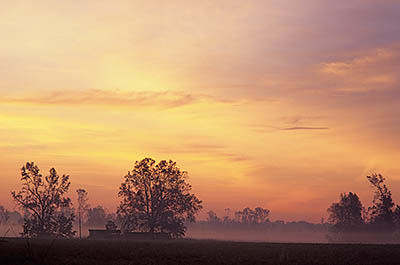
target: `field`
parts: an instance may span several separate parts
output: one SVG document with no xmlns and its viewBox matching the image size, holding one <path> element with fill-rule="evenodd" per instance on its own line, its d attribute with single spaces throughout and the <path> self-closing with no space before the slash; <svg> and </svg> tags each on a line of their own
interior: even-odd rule
<svg viewBox="0 0 400 265">
<path fill-rule="evenodd" d="M 197 240 L 145 241 L 81 240 L 40 240 L 8 239 L 0 242 L 0 265 L 10 264 L 94 264 L 98 265 L 105 264 L 231 264 L 309 264 L 368 265 L 366 264 L 400 264 L 400 245 L 351 245 L 309 244 L 255 243 Z"/>
</svg>

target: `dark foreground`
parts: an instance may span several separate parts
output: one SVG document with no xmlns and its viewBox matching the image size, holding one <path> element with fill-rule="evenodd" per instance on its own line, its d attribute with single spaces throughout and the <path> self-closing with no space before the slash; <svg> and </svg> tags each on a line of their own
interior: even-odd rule
<svg viewBox="0 0 400 265">
<path fill-rule="evenodd" d="M 341 264 L 361 265 L 372 264 L 400 264 L 400 245 L 340 245 L 318 244 L 281 244 L 259 243 L 230 242 L 198 240 L 154 241 L 126 241 L 100 240 L 96 241 L 84 240 L 40 240 L 13 239 L 0 242 L 0 264 L 97 264 L 193 264 L 308 264 Z"/>
</svg>

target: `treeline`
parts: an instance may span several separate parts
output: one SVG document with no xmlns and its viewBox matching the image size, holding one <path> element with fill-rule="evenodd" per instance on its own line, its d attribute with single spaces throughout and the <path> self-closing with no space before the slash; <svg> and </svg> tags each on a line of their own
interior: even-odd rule
<svg viewBox="0 0 400 265">
<path fill-rule="evenodd" d="M 195 221 L 195 216 L 202 207 L 202 202 L 191 191 L 191 186 L 187 181 L 187 172 L 180 170 L 175 162 L 163 160 L 157 162 L 149 157 L 135 163 L 133 170 L 129 171 L 120 187 L 118 195 L 121 200 L 116 213 L 106 213 L 103 207 L 90 208 L 88 201 L 88 192 L 82 188 L 76 191 L 78 196 L 77 209 L 73 208 L 73 203 L 68 194 L 71 183 L 69 175 L 60 175 L 54 168 L 50 169 L 48 175 L 43 175 L 35 163 L 29 162 L 21 168 L 21 181 L 22 185 L 20 190 L 11 192 L 12 198 L 18 207 L 24 212 L 22 224 L 22 237 L 45 237 L 68 238 L 74 237 L 77 233 L 74 229 L 74 225 L 77 221 L 79 236 L 82 237 L 82 226 L 94 227 L 103 226 L 108 230 L 115 230 L 119 227 L 123 232 L 132 232 L 163 233 L 175 238 L 184 236 L 187 228 L 186 224 Z M 4 210 L 5 214 L 2 223 L 8 218 L 10 212 Z"/>
<path fill-rule="evenodd" d="M 260 207 L 256 207 L 254 210 L 246 206 L 243 210 L 234 212 L 233 217 L 231 217 L 231 209 L 229 208 L 225 209 L 226 215 L 222 218 L 218 217 L 216 213 L 212 211 L 207 212 L 208 217 L 207 218 L 207 222 L 212 223 L 223 223 L 225 224 L 230 223 L 253 224 L 264 224 L 270 222 L 268 217 L 270 212 L 270 210 Z"/>
<path fill-rule="evenodd" d="M 385 183 L 385 178 L 380 174 L 375 174 L 366 177 L 370 184 L 374 189 L 374 198 L 372 202 L 372 206 L 365 208 L 356 193 L 351 192 L 341 194 L 339 202 L 334 203 L 328 208 L 329 218 L 329 222 L 332 223 L 328 237 L 330 242 L 385 242 L 397 241 L 400 239 L 399 235 L 400 229 L 400 206 L 395 204 L 392 198 L 392 194 Z"/>
<path fill-rule="evenodd" d="M 115 212 L 108 212 L 106 208 L 100 205 L 92 208 L 89 207 L 83 214 L 81 226 L 87 228 L 105 228 L 106 224 L 110 222 L 118 224 L 119 220 Z M 14 232 L 15 227 L 21 226 L 25 223 L 25 218 L 29 218 L 30 214 L 28 213 L 23 214 L 15 210 L 11 211 L 0 205 L 0 228 L 1 233 L 0 236 L 18 236 L 18 232 L 15 231 Z M 78 228 L 79 224 L 77 218 L 74 218 L 74 227 Z M 71 211 L 75 214 L 73 215 L 78 215 L 78 209 L 72 208 Z M 18 231 L 21 229 L 16 229 Z"/>
<path fill-rule="evenodd" d="M 262 238 L 258 235 L 262 234 L 265 239 L 271 239 L 271 235 L 279 234 L 279 236 L 272 237 L 273 240 L 281 242 L 283 237 L 288 241 L 292 241 L 291 237 L 284 235 L 289 234 L 296 235 L 296 240 L 307 242 L 307 237 L 313 237 L 315 241 L 322 241 L 321 232 L 325 241 L 336 243 L 344 243 L 348 242 L 353 243 L 387 243 L 400 241 L 400 206 L 395 204 L 392 198 L 392 194 L 385 182 L 385 178 L 380 174 L 374 174 L 366 177 L 369 183 L 374 190 L 374 194 L 372 205 L 368 207 L 364 207 L 357 194 L 353 192 L 345 193 L 341 194 L 339 202 L 332 203 L 327 210 L 329 216 L 326 223 L 322 217 L 320 225 L 301 221 L 299 222 L 270 221 L 269 216 L 270 210 L 259 207 L 252 209 L 247 207 L 240 211 L 232 212 L 229 208 L 225 210 L 225 216 L 219 217 L 213 210 L 207 213 L 208 216 L 206 221 L 191 225 L 200 236 L 205 235 L 212 238 L 213 234 L 220 237 L 227 234 L 233 235 L 230 239 L 240 239 L 234 237 L 236 232 L 241 231 L 241 238 L 252 234 L 251 238 Z"/>
<path fill-rule="evenodd" d="M 227 234 L 231 233 L 252 234 L 258 239 L 280 241 L 278 236 L 288 235 L 287 240 L 292 241 L 288 234 L 299 234 L 304 242 L 312 238 L 305 233 L 312 232 L 318 234 L 313 241 L 322 242 L 321 235 L 330 242 L 391 242 L 400 240 L 400 207 L 393 202 L 392 194 L 385 183 L 385 178 L 377 173 L 366 178 L 374 189 L 374 198 L 370 207 L 365 208 L 356 193 L 351 192 L 341 194 L 338 202 L 333 203 L 327 210 L 329 215 L 328 222 L 321 221 L 320 225 L 306 222 L 295 222 L 273 221 L 269 220 L 270 210 L 260 207 L 252 209 L 248 207 L 238 211 L 225 210 L 225 216 L 219 217 L 213 210 L 207 213 L 207 220 L 194 223 L 196 214 L 202 209 L 202 202 L 191 191 L 191 186 L 187 181 L 187 172 L 183 171 L 172 161 L 155 161 L 149 157 L 135 163 L 133 169 L 124 176 L 118 194 L 121 200 L 116 212 L 108 213 L 102 206 L 90 207 L 88 193 L 85 189 L 77 189 L 78 198 L 75 208 L 68 194 L 71 183 L 69 175 L 61 175 L 53 168 L 44 176 L 36 164 L 29 162 L 21 168 L 21 189 L 10 194 L 18 207 L 22 210 L 22 214 L 15 211 L 9 211 L 0 206 L 0 226 L 17 225 L 22 226 L 21 236 L 26 237 L 58 237 L 67 238 L 84 235 L 84 228 L 104 228 L 110 230 L 120 229 L 124 232 L 164 233 L 174 238 L 182 237 L 186 234 L 189 224 L 193 233 L 212 238 L 212 233 Z M 271 238 L 275 233 L 276 237 Z"/>
<path fill-rule="evenodd" d="M 206 220 L 190 224 L 189 228 L 189 236 L 196 238 L 210 239 L 256 241 L 285 242 L 302 242 L 307 243 L 326 242 L 326 235 L 329 230 L 329 224 L 322 221 L 320 224 L 316 224 L 303 221 L 290 222 L 286 222 L 282 220 L 271 221 L 269 218 L 270 210 L 261 207 L 251 208 L 247 207 L 238 211 L 233 211 L 229 208 L 225 209 L 225 215 L 220 217 L 213 211 L 208 211 Z"/>
</svg>

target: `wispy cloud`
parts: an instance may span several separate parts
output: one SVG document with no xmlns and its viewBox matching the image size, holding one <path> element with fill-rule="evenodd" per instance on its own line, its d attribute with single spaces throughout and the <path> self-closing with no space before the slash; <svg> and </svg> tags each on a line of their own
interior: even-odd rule
<svg viewBox="0 0 400 265">
<path fill-rule="evenodd" d="M 202 156 L 214 157 L 218 157 L 227 160 L 237 162 L 241 162 L 250 160 L 251 158 L 243 154 L 238 153 L 230 152 L 228 147 L 221 144 L 205 143 L 189 142 L 181 143 L 177 146 L 173 146 L 167 145 L 169 146 L 159 147 L 155 148 L 158 152 L 172 154 L 170 153 L 179 154 L 183 154 L 185 155 L 190 154 L 194 154 Z"/>
<path fill-rule="evenodd" d="M 285 130 L 289 131 L 294 130 L 327 130 L 330 128 L 326 127 L 309 127 L 297 126 L 295 127 L 291 127 L 283 128 L 280 130 Z"/>
<path fill-rule="evenodd" d="M 307 130 L 329 130 L 330 128 L 326 126 L 318 126 L 318 123 L 324 123 L 326 118 L 325 116 L 318 116 L 296 115 L 289 115 L 278 118 L 275 125 L 271 125 L 275 122 L 262 124 L 250 125 L 250 127 L 256 128 L 256 130 L 261 132 L 272 131 L 286 131 Z"/>
<path fill-rule="evenodd" d="M 383 90 L 397 87 L 400 82 L 398 74 L 400 70 L 400 45 L 395 45 L 395 46 L 370 50 L 359 54 L 350 58 L 324 63 L 320 65 L 319 71 L 322 78 L 328 78 L 327 82 L 330 83 L 334 82 L 336 90 L 340 90 L 352 92 L 363 92 L 373 90 Z"/>
<path fill-rule="evenodd" d="M 86 89 L 88 90 L 51 91 L 47 92 L 42 92 L 38 95 L 28 95 L 13 97 L 0 97 L 0 102 L 5 103 L 28 104 L 55 105 L 84 105 L 93 106 L 98 105 L 115 106 L 138 107 L 154 106 L 164 108 L 172 108 L 204 102 L 210 102 L 229 103 L 229 101 L 203 94 L 194 94 L 175 91 L 164 91 L 134 92 L 125 92 L 117 90 Z"/>
</svg>

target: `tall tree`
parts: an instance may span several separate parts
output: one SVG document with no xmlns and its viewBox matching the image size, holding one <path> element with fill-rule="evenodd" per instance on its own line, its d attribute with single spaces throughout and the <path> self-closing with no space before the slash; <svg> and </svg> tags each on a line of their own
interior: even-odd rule
<svg viewBox="0 0 400 265">
<path fill-rule="evenodd" d="M 180 170 L 175 162 L 162 160 L 158 163 L 154 160 L 150 158 L 146 158 L 140 161 L 136 161 L 133 170 L 129 172 L 125 177 L 125 181 L 121 185 L 119 195 L 122 199 L 117 212 L 122 220 L 122 228 L 126 231 L 146 231 L 151 233 L 162 232 L 168 233 L 173 237 L 183 237 L 186 231 L 185 221 L 193 222 L 195 219 L 195 215 L 202 207 L 201 202 L 195 195 L 191 193 L 191 185 L 187 183 L 187 172 Z"/>
<path fill-rule="evenodd" d="M 12 192 L 12 198 L 18 206 L 28 213 L 24 221 L 22 236 L 34 237 L 45 234 L 50 236 L 59 237 L 72 237 L 76 233 L 72 230 L 75 217 L 71 209 L 71 199 L 66 196 L 70 186 L 69 176 L 65 175 L 59 176 L 54 168 L 50 169 L 49 175 L 43 176 L 40 172 L 40 168 L 31 161 L 21 168 L 21 175 L 22 187 L 19 192 Z"/>
<path fill-rule="evenodd" d="M 362 216 L 363 207 L 361 202 L 358 196 L 354 193 L 350 192 L 347 194 L 345 193 L 340 195 L 340 201 L 331 205 L 327 210 L 329 214 L 329 222 L 333 224 L 332 232 L 343 232 L 356 231 L 361 228 L 364 223 Z"/>
<path fill-rule="evenodd" d="M 78 198 L 78 217 L 79 235 L 80 240 L 82 237 L 82 220 L 85 216 L 89 208 L 88 201 L 88 194 L 86 190 L 82 189 L 79 189 L 75 192 L 77 192 Z"/>
<path fill-rule="evenodd" d="M 375 174 L 366 177 L 370 183 L 375 189 L 375 193 L 372 206 L 368 208 L 369 212 L 369 219 L 371 225 L 376 229 L 380 231 L 392 231 L 395 227 L 395 220 L 394 207 L 395 205 L 393 201 L 391 191 L 387 187 L 385 183 L 385 178 L 380 174 Z"/>
</svg>

